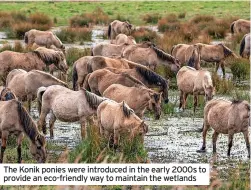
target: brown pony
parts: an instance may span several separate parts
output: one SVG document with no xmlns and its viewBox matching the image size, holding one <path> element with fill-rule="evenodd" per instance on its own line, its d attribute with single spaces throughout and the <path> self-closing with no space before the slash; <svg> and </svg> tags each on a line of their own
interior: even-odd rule
<svg viewBox="0 0 251 190">
<path fill-rule="evenodd" d="M 237 33 L 235 34 L 242 33 L 249 33 L 250 31 L 250 20 L 249 20 L 240 19 L 235 21 L 231 24 L 230 29 L 231 27 L 231 32 L 232 34 Z"/>
<path fill-rule="evenodd" d="M 225 59 L 231 56 L 235 58 L 238 58 L 238 56 L 232 51 L 227 47 L 223 44 L 221 43 L 213 45 L 204 44 L 200 43 L 195 44 L 197 45 L 199 52 L 201 60 L 205 61 L 206 62 L 216 62 L 216 71 L 218 70 L 219 66 L 221 66 L 223 74 L 224 77 L 225 75 Z"/>
<path fill-rule="evenodd" d="M 98 106 L 101 102 L 105 100 L 105 99 L 87 91 L 81 88 L 79 91 L 73 91 L 67 88 L 57 85 L 53 85 L 48 87 L 40 87 L 37 92 L 38 102 L 39 102 L 38 106 L 42 105 L 41 108 L 37 108 L 41 111 L 40 117 L 38 123 L 39 128 L 43 128 L 42 129 L 45 135 L 46 131 L 46 124 L 45 119 L 47 115 L 50 111 L 50 119 L 49 123 L 50 131 L 50 137 L 52 138 L 54 137 L 53 130 L 54 126 L 54 122 L 58 119 L 64 122 L 73 122 L 80 121 L 81 125 L 81 134 L 84 139 L 86 133 L 85 124 L 87 119 L 91 116 L 95 114 Z"/>
<path fill-rule="evenodd" d="M 159 63 L 170 67 L 172 71 L 176 72 L 178 71 L 180 67 L 180 63 L 179 60 L 172 56 L 166 53 L 158 48 L 153 44 L 150 43 L 147 48 L 138 46 L 139 45 L 131 45 L 124 48 L 122 55 L 124 58 L 129 60 L 143 65 L 148 67 L 154 71 Z"/>
<path fill-rule="evenodd" d="M 180 104 L 179 108 L 183 107 L 183 111 L 185 109 L 187 96 L 192 93 L 194 97 L 194 113 L 196 108 L 198 100 L 198 95 L 205 95 L 207 101 L 212 99 L 215 90 L 213 86 L 211 77 L 210 72 L 203 70 L 196 70 L 193 68 L 187 66 L 183 66 L 179 71 L 177 74 L 177 85 L 180 92 Z"/>
<path fill-rule="evenodd" d="M 129 108 L 129 107 L 124 101 L 120 103 L 114 102 L 116 101 L 106 100 L 101 103 L 98 107 L 97 112 L 98 121 L 100 128 L 100 132 L 101 136 L 105 136 L 110 139 L 111 136 L 113 136 L 113 142 L 115 146 L 119 145 L 119 140 L 122 133 L 126 135 L 127 134 L 129 133 L 129 137 L 131 141 L 136 135 L 140 135 L 142 137 L 142 141 L 143 141 L 144 133 L 145 135 L 148 131 L 148 126 L 135 114 L 133 110 Z"/>
<path fill-rule="evenodd" d="M 201 149 L 196 152 L 206 152 L 206 137 L 208 129 L 211 127 L 215 130 L 212 137 L 213 141 L 213 153 L 216 153 L 216 144 L 217 138 L 220 133 L 228 134 L 228 149 L 227 154 L 229 157 L 233 141 L 233 137 L 235 133 L 243 133 L 245 139 L 248 152 L 248 156 L 250 159 L 250 150 L 249 135 L 248 131 L 250 114 L 250 104 L 246 101 L 240 101 L 236 100 L 232 101 L 233 102 L 219 99 L 215 99 L 208 102 L 205 107 L 204 110 L 203 136 L 203 144 Z"/>
<path fill-rule="evenodd" d="M 94 47 L 92 49 L 92 54 L 90 55 L 95 56 L 104 56 L 108 57 L 115 56 L 121 56 L 121 55 L 123 51 L 129 44 L 126 43 L 118 45 L 114 44 L 110 44 L 100 43 L 98 44 Z"/>
<path fill-rule="evenodd" d="M 18 159 L 18 163 L 21 163 L 22 160 L 21 155 L 21 147 L 24 134 L 27 136 L 30 141 L 30 152 L 39 163 L 44 163 L 46 160 L 46 152 L 45 147 L 46 145 L 45 138 L 38 130 L 37 126 L 28 113 L 19 101 L 15 100 L 11 100 L 7 101 L 0 101 L 0 136 L 2 141 L 1 148 L 0 163 L 4 162 L 3 161 L 4 154 L 6 147 L 7 142 L 9 134 L 15 134 L 17 137 L 17 142 L 18 146 L 17 149 Z"/>
<path fill-rule="evenodd" d="M 68 71 L 68 66 L 67 66 L 64 54 L 60 51 L 57 51 L 41 47 L 31 52 L 25 53 L 21 53 L 10 51 L 5 51 L 0 53 L 0 78 L 1 76 L 4 83 L 8 72 L 9 72 L 14 69 L 23 69 L 27 71 L 34 69 L 40 70 L 44 70 L 48 64 L 49 65 L 54 64 L 55 66 L 64 72 Z"/>
<path fill-rule="evenodd" d="M 68 86 L 66 83 L 47 73 L 42 71 L 36 70 L 34 70 L 27 72 L 21 69 L 14 69 L 8 74 L 6 82 L 6 86 L 14 92 L 14 93 L 18 98 L 21 101 L 28 101 L 29 111 L 31 110 L 31 101 L 35 100 L 36 99 L 37 91 L 38 88 L 43 86 L 45 87 L 53 85 L 57 85 Z"/>
<path fill-rule="evenodd" d="M 240 56 L 244 58 L 248 58 L 249 60 L 250 56 L 250 33 L 245 35 L 244 36 L 241 41 L 240 48 Z"/>
<path fill-rule="evenodd" d="M 123 22 L 118 20 L 115 20 L 109 24 L 108 31 L 108 38 L 110 39 L 114 39 L 117 35 L 121 33 L 126 35 L 130 35 L 130 34 L 132 30 L 132 25 L 128 22 L 127 21 Z"/>
<path fill-rule="evenodd" d="M 135 37 L 124 35 L 126 34 L 118 34 L 115 39 L 116 40 L 111 40 L 111 44 L 121 45 L 122 44 L 127 44 L 131 45 L 136 44 L 136 42 L 134 38 Z"/>
<path fill-rule="evenodd" d="M 129 87 L 118 84 L 113 84 L 110 86 L 104 91 L 103 96 L 113 100 L 117 102 L 120 102 L 125 101 L 128 105 L 128 106 L 134 110 L 135 114 L 141 118 L 142 118 L 145 111 L 147 109 L 154 111 L 155 115 L 155 119 L 159 119 L 161 114 L 161 93 L 157 93 L 154 91 L 150 89 L 143 86 L 135 87 Z"/>
<path fill-rule="evenodd" d="M 111 71 L 107 69 L 99 69 L 87 75 L 87 76 L 84 83 L 84 88 L 98 95 L 103 95 L 103 93 L 110 85 L 115 84 L 121 84 L 125 86 L 131 87 L 137 85 L 142 85 L 144 84 L 135 78 L 125 73 L 120 73 L 118 74 Z"/>
<path fill-rule="evenodd" d="M 17 98 L 13 92 L 8 88 L 3 86 L 0 86 L 0 101 L 7 101 L 12 99 L 16 99 L 17 101 Z"/>
<path fill-rule="evenodd" d="M 50 31 L 42 31 L 34 29 L 32 29 L 27 32 L 26 32 L 24 36 L 24 40 L 27 45 L 32 46 L 33 44 L 37 44 L 39 46 L 46 46 L 44 47 L 49 48 L 52 46 L 56 46 L 54 47 L 59 48 L 63 50 L 64 52 L 65 48 L 65 47 L 57 36 Z"/>
<path fill-rule="evenodd" d="M 75 90 L 80 89 L 87 75 L 88 74 L 96 70 L 108 67 L 112 67 L 121 69 L 130 68 L 130 64 L 127 60 L 118 58 L 111 58 L 99 56 L 86 56 L 79 59 L 74 63 L 73 68 L 73 77 L 72 75 L 73 89 Z"/>
</svg>

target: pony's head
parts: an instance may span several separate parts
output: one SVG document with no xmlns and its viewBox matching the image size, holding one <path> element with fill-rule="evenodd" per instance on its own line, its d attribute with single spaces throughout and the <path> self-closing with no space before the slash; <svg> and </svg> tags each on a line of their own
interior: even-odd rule
<svg viewBox="0 0 251 190">
<path fill-rule="evenodd" d="M 31 143 L 30 147 L 30 151 L 33 156 L 37 161 L 39 163 L 45 163 L 46 159 L 47 156 L 45 147 L 46 145 L 45 137 L 43 135 L 39 134 L 35 137 L 35 140 Z"/>
<path fill-rule="evenodd" d="M 210 101 L 213 97 L 215 94 L 215 87 L 214 87 L 211 85 L 207 87 L 205 87 L 205 93 L 206 101 Z"/>
<path fill-rule="evenodd" d="M 3 101 L 7 101 L 12 99 L 16 99 L 16 97 L 14 93 L 13 92 L 12 93 L 10 89 L 5 87 L 1 92 L 0 96 L 0 100 Z"/>
<path fill-rule="evenodd" d="M 150 110 L 154 111 L 155 115 L 155 119 L 159 119 L 161 115 L 161 106 L 162 92 L 160 93 L 159 93 L 154 92 L 150 93 L 150 98 L 151 98 L 149 102 L 149 106 L 148 106 Z"/>
</svg>

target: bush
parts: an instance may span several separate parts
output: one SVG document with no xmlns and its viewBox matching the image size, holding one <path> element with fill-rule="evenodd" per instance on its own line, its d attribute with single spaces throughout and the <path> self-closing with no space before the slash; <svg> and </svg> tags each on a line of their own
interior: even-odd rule
<svg viewBox="0 0 251 190">
<path fill-rule="evenodd" d="M 160 14 L 156 13 L 152 13 L 154 14 L 146 14 L 142 16 L 142 20 L 146 23 L 156 24 L 161 17 Z"/>
<path fill-rule="evenodd" d="M 150 41 L 154 43 L 157 41 L 158 37 L 157 33 L 156 32 L 151 30 L 151 29 L 140 27 L 140 28 L 134 31 L 133 31 L 131 35 L 134 37 L 137 42 Z"/>
<path fill-rule="evenodd" d="M 234 85 L 232 81 L 230 80 L 232 79 L 221 79 L 220 76 L 219 77 L 215 71 L 212 75 L 212 79 L 214 87 L 215 87 L 217 95 L 218 94 L 231 94 L 232 90 L 234 89 Z"/>
<path fill-rule="evenodd" d="M 186 14 L 186 12 L 182 12 L 184 13 L 179 13 L 178 16 L 179 19 L 181 19 L 185 18 Z"/>
<path fill-rule="evenodd" d="M 89 48 L 84 49 L 74 48 L 69 48 L 66 53 L 66 60 L 68 65 L 71 66 L 72 66 L 75 61 L 84 56 L 90 56 L 91 54 L 91 49 Z"/>
<path fill-rule="evenodd" d="M 213 16 L 209 15 L 196 15 L 198 16 L 194 16 L 191 20 L 190 22 L 194 24 L 197 24 L 201 22 L 209 23 L 210 22 L 215 21 L 215 18 Z"/>
<path fill-rule="evenodd" d="M 28 19 L 29 19 L 30 23 L 40 25 L 45 25 L 49 27 L 50 28 L 53 24 L 53 22 L 49 16 L 48 16 L 43 13 L 33 13 L 35 14 L 31 14 Z"/>
<path fill-rule="evenodd" d="M 233 78 L 234 80 L 238 80 L 241 81 L 239 80 L 249 79 L 250 75 L 250 65 L 249 60 L 241 58 L 242 59 L 233 59 L 230 63 L 230 67 L 231 71 L 233 74 Z"/>
<path fill-rule="evenodd" d="M 78 41 L 82 42 L 85 41 L 91 41 L 92 35 L 92 30 L 88 28 L 76 28 L 66 27 L 68 28 L 64 28 L 60 31 L 56 32 L 57 37 L 62 41 L 64 42 L 68 42 L 70 43 Z"/>
</svg>

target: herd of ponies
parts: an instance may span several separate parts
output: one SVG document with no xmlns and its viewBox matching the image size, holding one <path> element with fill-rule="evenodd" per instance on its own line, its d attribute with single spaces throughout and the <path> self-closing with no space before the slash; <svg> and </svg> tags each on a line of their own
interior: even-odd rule
<svg viewBox="0 0 251 190">
<path fill-rule="evenodd" d="M 128 134 L 126 138 L 133 139 L 136 135 L 140 135 L 143 143 L 144 136 L 148 131 L 148 126 L 143 119 L 144 111 L 149 110 L 154 112 L 155 119 L 159 119 L 161 115 L 161 104 L 169 102 L 168 93 L 169 81 L 155 72 L 157 65 L 162 64 L 170 68 L 176 75 L 178 88 L 180 92 L 180 109 L 185 109 L 187 96 L 192 94 L 194 98 L 194 112 L 195 112 L 199 95 L 204 95 L 206 103 L 204 110 L 203 135 L 203 146 L 196 152 L 206 152 L 206 133 L 211 126 L 214 130 L 213 137 L 213 153 L 216 153 L 216 143 L 219 133 L 228 134 L 229 138 L 227 155 L 230 155 L 234 133 L 243 132 L 249 156 L 250 152 L 248 133 L 250 105 L 247 101 L 236 100 L 230 101 L 219 99 L 212 99 L 215 92 L 210 72 L 200 67 L 201 60 L 216 63 L 216 71 L 220 66 L 225 77 L 225 59 L 230 56 L 239 57 L 222 43 L 212 45 L 199 43 L 190 45 L 180 44 L 174 45 L 170 54 L 166 53 L 151 42 L 136 43 L 135 39 L 130 35 L 133 27 L 129 22 L 123 22 L 116 20 L 108 26 L 108 36 L 112 43 L 101 43 L 92 48 L 92 55 L 82 57 L 74 63 L 72 75 L 73 89 L 69 88 L 67 81 L 61 80 L 44 71 L 52 66 L 67 76 L 68 67 L 65 57 L 65 47 L 56 35 L 49 31 L 40 31 L 33 29 L 25 33 L 24 40 L 28 47 L 33 47 L 32 51 L 25 53 L 19 53 L 11 51 L 0 52 L 0 74 L 3 84 L 0 88 L 0 126 L 1 148 L 0 163 L 3 162 L 4 153 L 9 135 L 13 134 L 17 136 L 17 145 L 18 163 L 22 162 L 21 151 L 22 140 L 25 134 L 30 141 L 30 152 L 39 163 L 46 163 L 46 140 L 44 134 L 46 134 L 46 116 L 50 113 L 49 122 L 50 138 L 54 137 L 53 129 L 54 123 L 57 119 L 64 122 L 80 122 L 82 139 L 86 137 L 86 124 L 91 121 L 96 114 L 100 134 L 109 140 L 115 148 L 119 145 L 119 139 L 122 134 Z M 241 19 L 232 23 L 231 28 L 232 34 L 239 33 L 246 33 L 241 41 L 240 56 L 250 59 L 250 34 L 248 34 L 251 22 Z M 40 118 L 36 124 L 30 115 L 31 102 L 36 99 Z M 21 102 L 28 101 L 28 112 Z"/>
</svg>

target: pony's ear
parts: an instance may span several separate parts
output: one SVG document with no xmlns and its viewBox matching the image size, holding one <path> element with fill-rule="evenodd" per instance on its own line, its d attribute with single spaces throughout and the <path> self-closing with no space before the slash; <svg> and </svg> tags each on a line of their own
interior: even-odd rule
<svg viewBox="0 0 251 190">
<path fill-rule="evenodd" d="M 144 134 L 145 133 L 149 132 L 148 131 L 148 125 L 145 124 L 143 120 L 140 125 L 140 127 L 143 127 Z"/>
</svg>

